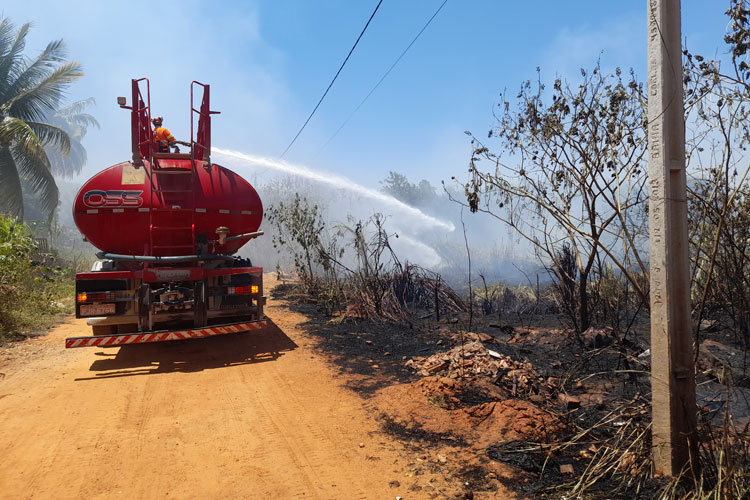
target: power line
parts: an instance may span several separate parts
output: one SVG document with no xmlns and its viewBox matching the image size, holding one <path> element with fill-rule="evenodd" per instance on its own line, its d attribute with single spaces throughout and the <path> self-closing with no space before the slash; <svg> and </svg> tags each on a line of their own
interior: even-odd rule
<svg viewBox="0 0 750 500">
<path fill-rule="evenodd" d="M 369 25 L 381 5 L 383 0 L 379 0 L 379 1 L 371 15 L 345 59 L 317 104 L 294 138 L 280 156 L 281 159 L 295 142 L 310 120 L 317 110 L 346 64 Z"/>
<path fill-rule="evenodd" d="M 412 46 L 422 34 L 445 5 L 448 0 L 444 0 L 443 2 L 434 13 L 418 33 L 411 42 L 383 75 L 377 83 L 364 98 L 343 123 L 321 148 L 322 151 L 338 134 L 348 123 L 351 119 L 391 72 Z"/>
</svg>

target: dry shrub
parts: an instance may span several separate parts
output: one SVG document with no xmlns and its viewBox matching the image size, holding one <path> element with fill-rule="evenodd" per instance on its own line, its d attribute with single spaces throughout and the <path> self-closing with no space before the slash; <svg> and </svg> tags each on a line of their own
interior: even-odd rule
<svg viewBox="0 0 750 500">
<path fill-rule="evenodd" d="M 654 477 L 651 440 L 650 400 L 640 395 L 619 404 L 588 426 L 579 426 L 576 433 L 564 442 L 528 448 L 529 453 L 546 453 L 549 458 L 564 456 L 578 464 L 574 478 L 549 487 L 548 492 L 555 491 L 569 498 L 614 498 L 627 497 L 689 500 L 706 499 L 746 499 L 750 497 L 750 436 L 747 425 L 742 429 L 734 425 L 726 407 L 718 425 L 704 412 L 698 428 L 699 449 L 698 466 L 695 471 L 687 469 L 679 477 L 671 479 Z"/>
<path fill-rule="evenodd" d="M 329 265 L 334 268 L 338 266 L 344 269 L 343 289 L 348 302 L 354 305 L 363 317 L 370 319 L 378 319 L 412 323 L 416 312 L 421 311 L 431 311 L 437 314 L 449 314 L 467 310 L 467 306 L 464 301 L 439 275 L 420 266 L 408 262 L 402 263 L 390 245 L 389 239 L 392 235 L 388 234 L 384 226 L 385 219 L 378 214 L 369 220 L 375 229 L 368 239 L 365 232 L 365 225 L 360 222 L 350 232 L 353 236 L 353 245 L 357 258 L 357 266 L 351 270 L 332 258 Z"/>
<path fill-rule="evenodd" d="M 465 302 L 439 275 L 420 266 L 407 262 L 402 263 L 390 245 L 390 238 L 399 236 L 386 232 L 384 216 L 377 214 L 366 221 L 351 221 L 350 225 L 340 225 L 329 231 L 321 215 L 319 207 L 298 196 L 290 203 L 281 203 L 269 209 L 269 218 L 276 228 L 273 245 L 290 253 L 293 258 L 296 272 L 306 293 L 312 296 L 324 314 L 333 315 L 345 309 L 353 312 L 355 316 L 367 319 L 398 321 L 412 324 L 416 312 L 429 311 L 433 314 L 450 314 L 468 310 Z"/>
</svg>

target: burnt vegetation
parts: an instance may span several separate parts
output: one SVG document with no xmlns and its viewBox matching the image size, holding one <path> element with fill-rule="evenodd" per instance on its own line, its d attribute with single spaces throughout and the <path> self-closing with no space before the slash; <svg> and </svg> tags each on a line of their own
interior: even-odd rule
<svg viewBox="0 0 750 500">
<path fill-rule="evenodd" d="M 522 285 L 489 282 L 481 270 L 459 285 L 446 283 L 439 273 L 401 260 L 390 243 L 399 235 L 388 230 L 388 219 L 379 215 L 332 226 L 325 222 L 319 205 L 300 197 L 275 204 L 269 212 L 278 248 L 293 255 L 293 269 L 279 269 L 282 276 L 292 271 L 309 303 L 330 320 L 316 322 L 315 329 L 341 363 L 352 363 L 365 338 L 378 342 L 377 328 L 353 342 L 336 328 L 346 325 L 378 324 L 422 340 L 400 351 L 393 347 L 367 350 L 362 366 L 387 365 L 391 376 L 403 382 L 430 376 L 458 380 L 466 397 L 434 393 L 425 400 L 449 412 L 514 398 L 526 400 L 554 415 L 562 426 L 542 440 L 499 440 L 484 450 L 482 458 L 516 467 L 518 475 L 500 480 L 532 497 L 627 498 L 747 498 L 750 487 L 750 357 L 750 185 L 748 160 L 750 97 L 750 8 L 745 0 L 730 1 L 726 61 L 713 60 L 687 50 L 683 52 L 687 143 L 691 284 L 698 397 L 700 468 L 673 480 L 655 477 L 651 460 L 649 320 L 647 97 L 634 72 L 603 68 L 600 62 L 571 79 L 558 78 L 548 85 L 539 70 L 536 80 L 523 83 L 517 94 L 503 94 L 496 113 L 497 125 L 481 138 L 467 131 L 473 148 L 464 184 L 448 184 L 440 195 L 426 181 L 416 184 L 392 171 L 382 189 L 428 211 L 436 195 L 497 221 L 498 230 L 509 228 L 532 249 L 542 268 L 542 277 L 530 275 Z M 387 420 L 388 426 L 409 439 L 420 440 L 419 424 Z M 478 248 L 467 241 L 467 261 Z M 363 373 L 377 377 L 377 370 L 363 368 Z"/>
<path fill-rule="evenodd" d="M 338 224 L 329 231 L 322 217 L 319 207 L 296 195 L 291 203 L 280 202 L 267 211 L 267 217 L 274 226 L 273 242 L 276 247 L 283 248 L 292 254 L 295 274 L 305 291 L 313 298 L 323 312 L 329 316 L 352 317 L 371 320 L 399 322 L 412 325 L 414 317 L 423 314 L 454 314 L 468 309 L 467 303 L 435 273 L 417 265 L 401 261 L 389 242 L 398 235 L 387 231 L 385 218 L 378 213 L 366 221 L 350 219 L 348 224 Z"/>
</svg>

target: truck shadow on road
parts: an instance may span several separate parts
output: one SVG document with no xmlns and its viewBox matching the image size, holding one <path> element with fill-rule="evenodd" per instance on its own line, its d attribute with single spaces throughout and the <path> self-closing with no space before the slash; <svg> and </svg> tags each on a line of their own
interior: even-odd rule
<svg viewBox="0 0 750 500">
<path fill-rule="evenodd" d="M 193 372 L 239 365 L 274 361 L 285 353 L 299 347 L 284 332 L 269 319 L 267 327 L 262 330 L 197 339 L 132 345 L 98 351 L 96 355 L 105 358 L 94 361 L 89 370 L 96 373 L 91 377 L 76 378 L 75 381 L 176 372 Z"/>
</svg>

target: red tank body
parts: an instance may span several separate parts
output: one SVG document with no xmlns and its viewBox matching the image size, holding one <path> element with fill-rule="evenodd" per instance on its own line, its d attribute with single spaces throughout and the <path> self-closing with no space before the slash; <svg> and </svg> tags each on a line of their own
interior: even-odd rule
<svg viewBox="0 0 750 500">
<path fill-rule="evenodd" d="M 228 241 L 223 245 L 218 244 L 217 228 L 228 228 L 230 236 L 252 233 L 258 230 L 262 217 L 262 203 L 255 189 L 239 175 L 219 165 L 198 161 L 193 172 L 190 158 L 174 158 L 181 155 L 171 154 L 169 158 L 155 158 L 158 168 L 154 168 L 145 160 L 143 166 L 136 167 L 130 162 L 124 162 L 103 170 L 85 183 L 77 194 L 73 208 L 75 223 L 87 240 L 102 251 L 115 254 L 167 256 L 196 254 L 195 242 L 201 234 L 213 245 L 214 253 L 233 254 L 250 239 L 247 238 Z"/>
<path fill-rule="evenodd" d="M 157 142 L 151 124 L 160 125 L 161 119 L 151 119 L 149 80 L 144 78 L 131 80 L 132 102 L 128 106 L 126 97 L 118 97 L 118 105 L 131 113 L 131 160 L 109 167 L 88 180 L 78 192 L 73 207 L 74 222 L 88 241 L 101 250 L 91 272 L 76 273 L 75 317 L 86 318 L 94 336 L 66 338 L 66 347 L 100 347 L 201 338 L 263 329 L 267 324 L 264 313 L 263 267 L 252 266 L 250 259 L 233 255 L 248 241 L 261 235 L 262 203 L 255 189 L 238 174 L 211 162 L 211 115 L 219 113 L 210 109 L 210 86 L 194 81 L 190 84 L 190 142 Z M 176 147 L 178 143 L 189 149 L 183 153 Z"/>
</svg>

